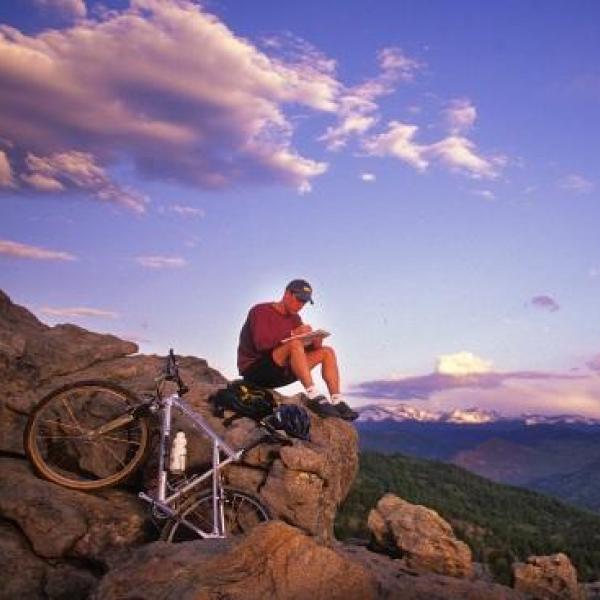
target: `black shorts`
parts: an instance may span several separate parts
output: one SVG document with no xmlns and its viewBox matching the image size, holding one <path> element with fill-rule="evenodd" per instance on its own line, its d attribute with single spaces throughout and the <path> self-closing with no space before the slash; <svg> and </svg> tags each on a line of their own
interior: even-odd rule
<svg viewBox="0 0 600 600">
<path fill-rule="evenodd" d="M 276 388 L 285 386 L 295 382 L 297 378 L 289 367 L 283 367 L 275 363 L 271 355 L 265 355 L 250 366 L 242 375 L 245 380 L 259 386 L 269 388 Z"/>
</svg>

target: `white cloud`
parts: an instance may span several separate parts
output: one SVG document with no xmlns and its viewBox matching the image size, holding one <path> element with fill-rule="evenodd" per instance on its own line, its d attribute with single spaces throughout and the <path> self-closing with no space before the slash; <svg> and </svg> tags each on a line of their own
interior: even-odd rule
<svg viewBox="0 0 600 600">
<path fill-rule="evenodd" d="M 170 206 L 169 210 L 183 217 L 187 217 L 200 218 L 205 216 L 205 212 L 202 208 L 176 204 Z"/>
<path fill-rule="evenodd" d="M 487 373 L 492 370 L 492 362 L 478 357 L 470 352 L 463 351 L 457 353 L 442 355 L 437 359 L 436 368 L 436 372 L 445 375 L 461 376 L 465 375 Z"/>
<path fill-rule="evenodd" d="M 103 318 L 116 319 L 119 315 L 115 312 L 106 310 L 87 307 L 57 308 L 49 307 L 43 307 L 40 311 L 42 314 L 54 317 L 81 318 L 85 318 L 89 317 L 96 318 Z"/>
<path fill-rule="evenodd" d="M 477 111 L 475 106 L 467 99 L 458 99 L 451 102 L 449 106 L 444 112 L 445 118 L 452 134 L 458 134 L 467 130 L 472 127 L 477 117 Z"/>
<path fill-rule="evenodd" d="M 565 177 L 559 181 L 559 185 L 562 189 L 581 194 L 587 194 L 592 192 L 595 188 L 595 184 L 590 180 L 579 174 L 572 174 Z"/>
<path fill-rule="evenodd" d="M 22 258 L 36 260 L 49 260 L 70 261 L 77 260 L 75 256 L 66 252 L 50 250 L 35 246 L 20 243 L 8 240 L 0 240 L 0 255 L 18 258 Z"/>
<path fill-rule="evenodd" d="M 0 187 L 14 187 L 15 185 L 13 174 L 10 162 L 7 155 L 4 151 L 0 150 Z"/>
<path fill-rule="evenodd" d="M 146 200 L 136 192 L 124 189 L 111 181 L 104 169 L 97 164 L 92 154 L 74 151 L 69 152 L 57 153 L 42 157 L 29 153 L 25 161 L 26 167 L 20 178 L 32 188 L 41 192 L 56 192 L 68 189 L 79 189 L 90 193 L 99 200 L 117 203 L 139 213 L 144 212 Z"/>
<path fill-rule="evenodd" d="M 84 0 L 35 0 L 35 2 L 38 6 L 54 10 L 68 16 L 79 18 L 85 17 L 87 12 Z"/>
<path fill-rule="evenodd" d="M 421 66 L 419 62 L 407 56 L 399 48 L 384 48 L 378 55 L 380 73 L 374 78 L 352 88 L 348 88 L 341 93 L 338 103 L 338 123 L 334 126 L 328 128 L 320 140 L 325 142 L 329 150 L 338 150 L 344 147 L 351 136 L 361 136 L 374 126 L 378 120 L 378 105 L 376 101 L 379 97 L 393 93 L 400 81 L 411 81 Z"/>
<path fill-rule="evenodd" d="M 184 258 L 178 257 L 152 256 L 142 256 L 135 259 L 143 267 L 154 269 L 164 269 L 181 268 L 186 266 L 187 262 Z"/>
<path fill-rule="evenodd" d="M 321 112 L 336 112 L 341 84 L 333 77 L 334 62 L 320 56 L 305 43 L 291 62 L 261 51 L 191 0 L 132 0 L 130 7 L 122 11 L 107 11 L 101 20 L 83 19 L 70 28 L 27 35 L 9 26 L 0 27 L 0 132 L 14 142 L 15 156 L 29 154 L 43 160 L 56 155 L 86 153 L 100 169 L 129 159 L 139 171 L 150 177 L 163 178 L 202 187 L 223 187 L 239 181 L 274 181 L 301 188 L 326 170 L 327 164 L 300 155 L 292 145 L 293 122 L 284 112 L 298 106 Z M 45 191 L 72 184 L 50 174 L 25 174 L 29 184 Z M 115 199 L 115 187 L 104 195 Z"/>
<path fill-rule="evenodd" d="M 485 157 L 477 153 L 475 144 L 470 140 L 462 136 L 452 135 L 426 147 L 427 154 L 436 158 L 453 171 L 464 173 L 476 179 L 483 178 L 494 178 L 498 176 L 500 170 L 506 163 L 506 158 L 501 156 L 491 157 Z"/>
<path fill-rule="evenodd" d="M 418 126 L 406 124 L 397 121 L 393 121 L 389 123 L 387 132 L 372 137 L 364 142 L 364 146 L 366 150 L 370 155 L 379 156 L 392 156 L 402 161 L 407 163 L 418 170 L 423 171 L 428 167 L 429 163 L 424 157 L 426 147 L 415 143 L 413 139 L 418 131 Z"/>
<path fill-rule="evenodd" d="M 361 180 L 364 182 L 370 183 L 375 181 L 376 177 L 373 173 L 363 172 L 360 176 Z"/>
<path fill-rule="evenodd" d="M 486 200 L 494 200 L 495 198 L 495 194 L 490 190 L 484 189 L 480 189 L 482 190 L 473 190 L 472 192 L 473 194 Z"/>
<path fill-rule="evenodd" d="M 478 153 L 474 143 L 465 137 L 451 135 L 437 142 L 425 145 L 416 142 L 415 138 L 419 130 L 417 125 L 402 123 L 398 121 L 390 121 L 387 132 L 373 136 L 362 143 L 368 154 L 376 156 L 392 156 L 406 163 L 420 171 L 425 171 L 432 161 L 438 162 L 451 170 L 465 174 L 476 179 L 485 178 L 494 179 L 506 162 L 505 157 L 484 157 Z"/>
<path fill-rule="evenodd" d="M 482 409 L 496 410 L 506 415 L 521 415 L 526 413 L 541 414 L 578 414 L 595 418 L 600 418 L 600 379 L 596 374 L 585 377 L 555 377 L 539 378 L 505 377 L 499 387 L 479 388 L 466 387 L 442 391 L 433 395 L 427 402 L 429 406 L 437 408 L 466 408 L 476 406 Z"/>
</svg>

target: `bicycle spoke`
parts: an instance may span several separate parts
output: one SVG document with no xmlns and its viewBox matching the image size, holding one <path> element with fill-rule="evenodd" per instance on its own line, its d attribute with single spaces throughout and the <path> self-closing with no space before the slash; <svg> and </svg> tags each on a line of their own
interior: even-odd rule
<svg viewBox="0 0 600 600">
<path fill-rule="evenodd" d="M 36 436 L 40 439 L 66 440 L 73 439 L 78 439 L 84 441 L 85 441 L 85 437 L 82 435 L 47 435 L 39 434 Z"/>
<path fill-rule="evenodd" d="M 62 397 L 62 402 L 66 409 L 71 419 L 75 424 L 77 426 L 82 430 L 84 430 L 83 429 L 74 414 L 72 408 L 69 403 L 68 403 L 66 398 Z"/>
<path fill-rule="evenodd" d="M 121 467 L 125 467 L 126 463 L 116 454 L 111 447 L 107 445 L 102 441 L 97 441 L 94 443 L 98 443 L 102 446 L 101 447 L 106 449 L 121 466 Z"/>
<path fill-rule="evenodd" d="M 49 423 L 63 427 L 74 429 L 76 429 L 80 431 L 84 430 L 79 426 L 72 425 L 68 423 L 62 422 L 64 421 L 58 421 L 49 419 L 45 419 L 44 418 L 43 423 Z"/>
<path fill-rule="evenodd" d="M 133 440 L 104 435 L 102 439 L 121 443 L 125 443 L 131 445 L 137 446 L 139 447 L 141 445 L 140 442 Z"/>
</svg>

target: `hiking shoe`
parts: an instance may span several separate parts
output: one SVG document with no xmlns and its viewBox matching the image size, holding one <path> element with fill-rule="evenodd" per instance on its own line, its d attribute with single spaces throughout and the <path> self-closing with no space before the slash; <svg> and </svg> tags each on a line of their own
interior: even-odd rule
<svg viewBox="0 0 600 600">
<path fill-rule="evenodd" d="M 305 403 L 308 408 L 313 412 L 319 416 L 326 418 L 327 417 L 340 417 L 339 413 L 336 409 L 334 405 L 329 402 L 325 396 L 319 395 L 312 399 L 308 399 Z"/>
<path fill-rule="evenodd" d="M 338 416 L 345 420 L 350 421 L 354 421 L 359 417 L 358 413 L 350 408 L 350 406 L 343 401 L 341 401 L 333 405 L 338 412 Z"/>
</svg>

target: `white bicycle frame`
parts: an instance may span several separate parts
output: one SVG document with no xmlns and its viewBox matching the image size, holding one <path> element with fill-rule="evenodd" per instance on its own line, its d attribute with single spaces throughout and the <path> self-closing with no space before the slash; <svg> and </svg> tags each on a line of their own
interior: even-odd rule
<svg viewBox="0 0 600 600">
<path fill-rule="evenodd" d="M 215 432 L 203 418 L 192 410 L 176 392 L 165 399 L 157 399 L 154 410 L 159 411 L 161 416 L 160 441 L 158 475 L 158 492 L 155 498 L 141 492 L 139 497 L 164 513 L 190 529 L 203 538 L 225 538 L 224 505 L 224 497 L 221 476 L 221 470 L 230 463 L 238 461 L 248 448 L 234 450 L 219 436 Z M 212 468 L 201 474 L 194 476 L 174 493 L 167 495 L 168 460 L 170 455 L 171 447 L 170 441 L 171 431 L 172 407 L 177 409 L 190 420 L 195 429 L 212 441 Z M 190 490 L 199 485 L 212 476 L 212 513 L 213 530 L 209 532 L 203 530 L 180 515 L 173 507 L 174 502 Z M 221 459 L 221 451 L 225 454 L 227 458 Z"/>
</svg>

